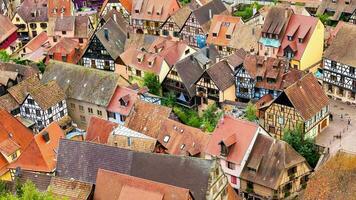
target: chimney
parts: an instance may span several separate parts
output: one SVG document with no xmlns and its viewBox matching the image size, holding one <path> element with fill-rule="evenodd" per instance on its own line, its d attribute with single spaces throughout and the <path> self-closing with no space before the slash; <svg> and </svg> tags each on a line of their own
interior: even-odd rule
<svg viewBox="0 0 356 200">
<path fill-rule="evenodd" d="M 209 19 L 212 19 L 212 11 L 213 10 L 209 9 Z"/>
<path fill-rule="evenodd" d="M 49 135 L 47 131 L 44 131 L 42 135 L 42 137 L 46 143 L 50 141 L 50 139 Z"/>
<path fill-rule="evenodd" d="M 210 49 L 208 47 L 206 50 L 206 57 L 210 59 Z"/>
<path fill-rule="evenodd" d="M 131 33 L 127 32 L 127 39 L 130 39 L 130 34 Z"/>
<path fill-rule="evenodd" d="M 104 35 L 107 41 L 108 39 L 109 41 L 109 32 L 107 28 L 104 28 Z"/>
</svg>

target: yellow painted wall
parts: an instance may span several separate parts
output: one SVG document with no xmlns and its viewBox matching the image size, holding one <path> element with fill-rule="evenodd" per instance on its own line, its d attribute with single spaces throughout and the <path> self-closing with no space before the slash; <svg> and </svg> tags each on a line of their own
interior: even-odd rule
<svg viewBox="0 0 356 200">
<path fill-rule="evenodd" d="M 222 102 L 226 100 L 235 101 L 236 97 L 235 94 L 236 96 L 236 89 L 235 85 L 232 85 L 232 86 L 225 90 L 226 91 L 220 92 L 220 94 L 219 101 Z"/>
<path fill-rule="evenodd" d="M 319 19 L 316 27 L 311 37 L 302 57 L 300 61 L 300 70 L 304 70 L 314 64 L 322 60 L 324 37 L 325 30 L 324 26 L 321 22 Z M 312 69 L 310 69 L 310 72 L 315 72 L 317 68 L 316 67 Z"/>
<path fill-rule="evenodd" d="M 164 61 L 162 64 L 161 70 L 159 74 L 159 81 L 161 84 L 169 72 L 170 71 L 170 67 L 168 66 L 167 62 Z"/>
<path fill-rule="evenodd" d="M 9 170 L 8 172 L 7 170 L 7 172 L 0 176 L 0 180 L 11 181 L 12 181 L 11 175 Z"/>
<path fill-rule="evenodd" d="M 12 22 L 14 25 L 18 25 L 23 24 L 27 27 L 23 29 L 18 29 L 17 32 L 28 32 L 28 30 L 26 22 L 16 13 L 12 20 Z M 18 17 L 19 21 L 16 20 Z"/>
</svg>

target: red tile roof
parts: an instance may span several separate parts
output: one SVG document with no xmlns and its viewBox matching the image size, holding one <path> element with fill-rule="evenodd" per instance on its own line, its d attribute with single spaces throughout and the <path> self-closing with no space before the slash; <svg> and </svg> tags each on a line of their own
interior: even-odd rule
<svg viewBox="0 0 356 200">
<path fill-rule="evenodd" d="M 227 156 L 226 160 L 233 163 L 237 164 L 241 164 L 243 158 L 250 144 L 257 133 L 256 133 L 259 127 L 257 124 L 243 120 L 234 118 L 230 116 L 225 115 L 221 120 L 213 133 L 207 146 L 206 153 L 215 156 L 220 156 L 220 142 L 225 141 L 234 134 L 235 142 L 229 143 L 230 147 L 229 153 Z"/>
<path fill-rule="evenodd" d="M 90 119 L 90 120 L 89 124 L 87 128 L 87 132 L 86 136 L 85 141 L 90 141 L 103 144 L 106 144 L 108 140 L 109 135 L 118 125 L 119 124 L 106 120 L 93 116 Z"/>
<path fill-rule="evenodd" d="M 209 34 L 207 39 L 207 43 L 210 44 L 218 45 L 223 46 L 227 46 L 230 42 L 233 37 L 234 31 L 238 29 L 241 20 L 240 17 L 236 17 L 227 15 L 214 15 L 214 16 L 211 23 Z M 227 39 L 226 36 L 228 34 L 230 35 L 230 39 Z M 212 33 L 216 33 L 217 35 L 215 38 Z"/>
<path fill-rule="evenodd" d="M 161 22 L 165 22 L 170 15 L 179 9 L 179 5 L 177 1 L 175 0 L 133 0 L 132 5 L 131 19 L 140 19 L 156 21 Z M 137 9 L 138 13 L 136 11 Z"/>
<path fill-rule="evenodd" d="M 111 112 L 115 112 L 125 116 L 128 116 L 135 103 L 138 98 L 137 92 L 131 89 L 124 87 L 117 87 L 115 91 L 107 108 L 107 110 Z M 124 99 L 126 98 L 128 102 L 127 105 L 121 105 L 120 103 L 120 99 Z"/>
<path fill-rule="evenodd" d="M 20 167 L 25 170 L 29 171 L 44 172 L 53 172 L 56 167 L 57 151 L 60 139 L 65 137 L 63 130 L 59 126 L 55 121 L 47 127 L 38 134 L 34 136 L 31 142 L 23 151 L 18 159 L 9 166 L 9 168 L 15 169 L 16 167 Z M 43 138 L 45 138 L 44 134 L 48 134 L 49 138 L 48 142 Z"/>
<path fill-rule="evenodd" d="M 38 49 L 47 41 L 48 41 L 48 37 L 46 32 L 41 32 L 41 33 L 28 42 L 25 46 L 25 48 L 28 48 L 32 50 L 33 51 L 37 50 Z"/>
<path fill-rule="evenodd" d="M 174 186 L 149 180 L 127 175 L 102 169 L 99 169 L 97 175 L 96 182 L 96 186 L 94 195 L 94 199 L 101 200 L 107 199 L 124 200 L 143 200 L 141 199 L 150 200 L 186 200 L 191 199 L 191 196 L 189 190 L 184 188 Z M 111 189 L 115 187 L 115 190 Z"/>
<path fill-rule="evenodd" d="M 293 14 L 290 19 L 287 26 L 286 31 L 281 43 L 281 46 L 278 53 L 279 57 L 284 55 L 284 49 L 289 46 L 293 49 L 294 53 L 294 59 L 296 60 L 300 60 L 304 53 L 305 49 L 306 48 L 313 33 L 317 25 L 319 20 L 317 18 L 310 16 L 306 16 L 297 14 Z M 291 41 L 288 40 L 288 36 L 293 36 Z M 300 43 L 298 38 L 303 38 L 303 41 Z"/>
<path fill-rule="evenodd" d="M 19 146 L 21 150 L 25 149 L 30 143 L 33 137 L 33 136 L 32 132 L 28 129 L 20 122 L 10 114 L 4 110 L 0 109 L 0 141 L 1 143 L 7 140 L 9 140 L 10 137 L 12 141 L 13 141 Z M 1 175 L 7 171 L 8 162 L 2 154 L 0 154 L 0 173 Z"/>
<path fill-rule="evenodd" d="M 6 139 L 0 143 L 0 152 L 4 155 L 9 156 L 19 149 L 20 149 L 20 147 L 15 141 L 10 138 L 8 138 Z"/>
<path fill-rule="evenodd" d="M 0 43 L 2 43 L 4 41 L 11 35 L 18 30 L 17 29 L 17 28 L 11 21 L 8 17 L 0 14 Z"/>
<path fill-rule="evenodd" d="M 77 48 L 79 48 L 79 42 L 71 39 L 69 38 L 64 38 L 66 37 L 62 38 L 61 38 L 59 42 L 53 46 L 48 50 L 48 53 L 61 53 L 68 54 L 72 52 Z"/>
</svg>

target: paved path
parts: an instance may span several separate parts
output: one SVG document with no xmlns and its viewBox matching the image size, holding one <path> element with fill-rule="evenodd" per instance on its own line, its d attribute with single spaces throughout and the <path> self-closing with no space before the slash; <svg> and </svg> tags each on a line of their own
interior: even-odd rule
<svg viewBox="0 0 356 200">
<path fill-rule="evenodd" d="M 317 136 L 316 140 L 316 144 L 330 148 L 330 153 L 332 154 L 336 153 L 340 149 L 348 151 L 356 152 L 356 105 L 348 105 L 335 100 L 330 100 L 330 110 L 333 117 L 333 121 L 331 121 L 329 126 L 321 133 Z M 349 126 L 348 120 L 350 120 L 350 124 Z"/>
</svg>

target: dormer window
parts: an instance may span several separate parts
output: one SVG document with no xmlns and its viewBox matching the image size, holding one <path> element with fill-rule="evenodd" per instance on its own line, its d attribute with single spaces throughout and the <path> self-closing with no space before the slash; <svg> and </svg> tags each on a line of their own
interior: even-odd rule
<svg viewBox="0 0 356 200">
<path fill-rule="evenodd" d="M 135 10 L 135 13 L 139 13 L 139 10 Z"/>
<path fill-rule="evenodd" d="M 166 135 L 163 140 L 163 142 L 168 143 L 168 142 L 170 138 L 170 136 L 168 135 Z"/>
<path fill-rule="evenodd" d="M 213 33 L 213 37 L 217 37 L 217 33 Z"/>
<path fill-rule="evenodd" d="M 65 8 L 63 6 L 61 9 L 61 13 L 64 13 L 65 12 Z"/>
<path fill-rule="evenodd" d="M 221 156 L 226 157 L 227 156 L 229 152 L 228 148 L 224 143 L 222 140 L 219 144 L 220 146 L 220 154 Z"/>
<path fill-rule="evenodd" d="M 287 36 L 288 41 L 292 41 L 293 39 L 293 37 L 291 36 Z"/>
<path fill-rule="evenodd" d="M 226 39 L 231 39 L 231 35 L 226 35 Z"/>
<path fill-rule="evenodd" d="M 345 0 L 345 4 L 349 5 L 351 0 Z"/>
<path fill-rule="evenodd" d="M 273 78 L 267 78 L 267 82 L 270 83 L 275 83 L 277 81 Z"/>
<path fill-rule="evenodd" d="M 261 82 L 263 80 L 261 76 L 257 76 L 257 78 L 256 76 L 257 82 Z"/>
<path fill-rule="evenodd" d="M 57 13 L 57 9 L 55 7 L 53 10 L 54 15 L 55 14 Z"/>
<path fill-rule="evenodd" d="M 298 42 L 301 43 L 303 43 L 303 38 L 298 38 Z"/>
<path fill-rule="evenodd" d="M 336 3 L 338 1 L 336 0 L 332 0 L 333 3 Z"/>
</svg>

